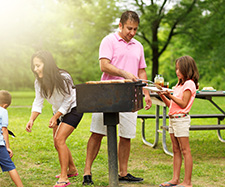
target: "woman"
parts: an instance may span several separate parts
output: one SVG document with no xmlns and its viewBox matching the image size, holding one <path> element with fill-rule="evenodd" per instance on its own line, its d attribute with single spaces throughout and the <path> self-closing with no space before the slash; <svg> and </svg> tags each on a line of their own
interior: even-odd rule
<svg viewBox="0 0 225 187">
<path fill-rule="evenodd" d="M 33 72 L 36 77 L 35 84 L 35 93 L 36 95 L 32 107 L 32 112 L 29 121 L 26 126 L 26 130 L 30 133 L 35 120 L 42 111 L 43 103 L 45 98 L 52 106 L 53 112 L 53 116 L 49 122 L 49 128 L 53 128 L 53 133 L 54 145 L 58 153 L 60 165 L 61 165 L 61 174 L 56 176 L 56 178 L 60 178 L 54 187 L 64 187 L 69 185 L 70 183 L 68 178 L 79 175 L 77 169 L 73 161 L 71 153 L 66 144 L 66 140 L 78 125 L 83 115 L 76 112 L 76 94 L 75 89 L 72 89 L 73 81 L 69 73 L 62 69 L 58 68 L 50 52 L 44 51 L 39 51 L 33 55 L 31 59 L 31 68 Z"/>
</svg>

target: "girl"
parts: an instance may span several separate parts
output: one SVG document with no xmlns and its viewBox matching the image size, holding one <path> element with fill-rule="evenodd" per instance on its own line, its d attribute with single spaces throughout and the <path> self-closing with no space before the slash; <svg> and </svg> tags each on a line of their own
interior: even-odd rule
<svg viewBox="0 0 225 187">
<path fill-rule="evenodd" d="M 49 128 L 53 128 L 53 133 L 54 145 L 58 153 L 60 165 L 61 165 L 61 174 L 56 176 L 56 178 L 60 178 L 54 187 L 64 187 L 69 185 L 70 183 L 68 178 L 79 175 L 77 169 L 73 161 L 71 153 L 66 144 L 66 140 L 74 130 L 77 126 L 81 119 L 83 114 L 77 113 L 76 108 L 76 99 L 75 90 L 71 88 L 73 85 L 73 81 L 69 73 L 57 67 L 51 53 L 44 51 L 39 51 L 32 56 L 31 61 L 31 68 L 33 72 L 36 77 L 35 84 L 35 91 L 36 95 L 32 107 L 32 112 L 29 121 L 26 126 L 26 131 L 31 132 L 32 127 L 35 120 L 42 111 L 43 104 L 44 98 L 52 105 L 53 112 L 53 116 L 49 122 Z"/>
<path fill-rule="evenodd" d="M 196 94 L 196 90 L 198 87 L 198 83 L 199 75 L 197 67 L 195 62 L 193 58 L 189 56 L 182 56 L 176 60 L 176 73 L 178 78 L 178 82 L 174 89 L 173 96 L 169 91 L 163 92 L 158 92 L 159 95 L 165 103 L 169 108 L 169 131 L 172 143 L 174 157 L 173 158 L 173 177 L 170 181 L 160 184 L 160 186 L 173 186 L 188 187 L 192 187 L 191 180 L 192 170 L 193 164 L 189 142 L 189 135 L 190 119 L 189 112 L 193 103 Z M 180 183 L 180 172 L 182 161 L 182 154 L 184 158 L 185 175 L 182 183 Z"/>
</svg>

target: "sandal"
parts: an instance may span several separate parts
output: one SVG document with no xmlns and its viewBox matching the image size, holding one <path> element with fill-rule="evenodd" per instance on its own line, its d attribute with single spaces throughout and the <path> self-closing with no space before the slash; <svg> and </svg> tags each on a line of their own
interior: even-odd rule
<svg viewBox="0 0 225 187">
<path fill-rule="evenodd" d="M 68 178 L 75 177 L 79 175 L 80 174 L 76 173 L 74 174 L 67 174 L 67 176 Z M 56 178 L 60 178 L 60 174 L 55 176 Z"/>
<path fill-rule="evenodd" d="M 173 184 L 169 182 L 165 182 L 159 185 L 161 187 L 165 187 L 176 186 L 178 184 Z"/>
<path fill-rule="evenodd" d="M 57 180 L 56 185 L 54 185 L 54 187 L 65 187 L 71 184 L 70 182 L 59 182 Z M 62 185 L 58 186 L 58 184 L 62 184 Z M 56 186 L 57 185 L 57 186 Z"/>
</svg>

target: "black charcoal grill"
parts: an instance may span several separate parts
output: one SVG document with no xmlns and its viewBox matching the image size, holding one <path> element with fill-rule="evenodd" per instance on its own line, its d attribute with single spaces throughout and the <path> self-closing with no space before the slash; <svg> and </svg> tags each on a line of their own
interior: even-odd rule
<svg viewBox="0 0 225 187">
<path fill-rule="evenodd" d="M 119 112 L 134 112 L 139 110 L 143 108 L 143 102 L 142 87 L 146 85 L 140 81 L 137 82 L 119 83 L 111 83 L 107 84 L 103 83 L 97 84 L 82 84 L 76 85 L 77 111 L 83 113 L 89 113 L 102 112 L 104 117 L 104 125 L 107 125 L 108 163 L 109 169 L 109 187 L 118 187 L 118 170 L 117 147 L 117 137 L 116 126 L 119 122 Z"/>
</svg>

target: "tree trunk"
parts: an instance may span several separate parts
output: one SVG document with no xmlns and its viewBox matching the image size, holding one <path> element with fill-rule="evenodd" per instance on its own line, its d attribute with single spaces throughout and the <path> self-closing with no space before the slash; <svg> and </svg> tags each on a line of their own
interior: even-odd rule
<svg viewBox="0 0 225 187">
<path fill-rule="evenodd" d="M 159 60 L 158 62 L 159 54 L 159 50 L 158 37 L 157 33 L 158 33 L 159 24 L 159 20 L 158 19 L 154 21 L 152 25 L 152 42 L 153 40 L 152 44 L 151 49 L 152 47 L 152 56 L 153 54 L 152 60 L 153 64 L 152 65 L 152 81 L 154 81 L 154 78 L 157 73 L 158 75 Z"/>
<path fill-rule="evenodd" d="M 154 49 L 153 47 L 152 52 L 153 50 L 153 56 L 152 60 L 153 64 L 152 69 L 152 81 L 154 81 L 154 78 L 156 74 L 158 74 L 159 61 L 158 60 L 158 49 Z"/>
</svg>

